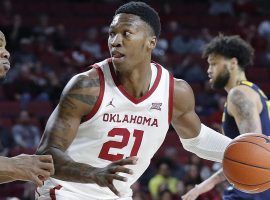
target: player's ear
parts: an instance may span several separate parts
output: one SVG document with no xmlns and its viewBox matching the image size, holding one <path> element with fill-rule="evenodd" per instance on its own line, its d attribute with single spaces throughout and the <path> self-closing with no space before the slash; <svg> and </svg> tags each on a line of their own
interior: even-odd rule
<svg viewBox="0 0 270 200">
<path fill-rule="evenodd" d="M 230 67 L 231 65 L 231 70 L 237 67 L 238 66 L 238 62 L 237 58 L 233 57 L 231 60 L 231 64 Z"/>
<path fill-rule="evenodd" d="M 152 50 L 156 47 L 157 41 L 157 37 L 155 36 L 150 36 L 148 42 L 148 48 Z"/>
</svg>

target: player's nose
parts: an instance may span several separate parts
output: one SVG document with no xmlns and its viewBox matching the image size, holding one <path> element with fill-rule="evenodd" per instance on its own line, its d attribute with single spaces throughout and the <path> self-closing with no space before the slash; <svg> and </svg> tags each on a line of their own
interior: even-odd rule
<svg viewBox="0 0 270 200">
<path fill-rule="evenodd" d="M 10 57 L 10 53 L 5 49 L 1 49 L 0 52 L 0 57 L 3 58 L 9 59 Z"/>
<path fill-rule="evenodd" d="M 120 47 L 122 44 L 122 36 L 119 34 L 115 34 L 117 35 L 113 35 L 115 36 L 111 38 L 110 41 L 109 40 L 111 46 L 114 47 Z"/>
<path fill-rule="evenodd" d="M 210 75 L 212 71 L 210 67 L 208 67 L 207 72 L 208 75 Z"/>
</svg>

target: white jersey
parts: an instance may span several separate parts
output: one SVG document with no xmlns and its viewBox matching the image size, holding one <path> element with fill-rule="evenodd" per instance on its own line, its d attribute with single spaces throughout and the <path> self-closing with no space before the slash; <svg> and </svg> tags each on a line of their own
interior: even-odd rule
<svg viewBox="0 0 270 200">
<path fill-rule="evenodd" d="M 92 111 L 86 118 L 86 120 L 80 125 L 75 139 L 67 150 L 67 154 L 73 159 L 78 162 L 85 163 L 95 167 L 105 167 L 113 161 L 132 156 L 138 156 L 137 165 L 127 166 L 134 171 L 134 175 L 121 174 L 128 178 L 128 182 L 114 181 L 114 185 L 120 193 L 122 197 L 131 197 L 132 193 L 130 186 L 142 175 L 149 165 L 152 157 L 164 141 L 170 122 L 172 112 L 173 78 L 167 70 L 155 63 L 151 63 L 152 75 L 152 85 L 147 93 L 142 98 L 135 98 L 129 95 L 117 80 L 111 59 L 108 59 L 94 65 L 98 72 L 100 80 L 100 93 L 97 102 Z M 55 186 L 60 185 L 68 191 L 94 199 L 118 199 L 108 188 L 99 186 L 96 184 L 83 184 L 63 181 L 52 178 L 44 183 L 46 185 L 51 185 Z"/>
</svg>

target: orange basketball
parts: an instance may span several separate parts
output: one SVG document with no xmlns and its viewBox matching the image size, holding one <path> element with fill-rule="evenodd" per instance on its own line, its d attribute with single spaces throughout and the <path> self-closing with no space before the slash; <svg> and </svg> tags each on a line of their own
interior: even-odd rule
<svg viewBox="0 0 270 200">
<path fill-rule="evenodd" d="M 225 151 L 223 161 L 223 171 L 225 176 L 230 183 L 236 188 L 244 192 L 251 193 L 255 193 L 262 192 L 270 188 L 270 138 L 264 135 L 260 134 L 248 133 L 239 136 L 233 140 L 229 145 Z"/>
</svg>

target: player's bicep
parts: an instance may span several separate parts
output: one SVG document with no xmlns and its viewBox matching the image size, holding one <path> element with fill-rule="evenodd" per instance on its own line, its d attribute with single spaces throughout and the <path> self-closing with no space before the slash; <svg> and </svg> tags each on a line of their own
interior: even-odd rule
<svg viewBox="0 0 270 200">
<path fill-rule="evenodd" d="M 55 109 L 53 113 L 51 115 L 47 123 L 42 140 L 42 142 L 45 142 L 46 147 L 54 147 L 64 151 L 67 149 L 75 137 L 77 132 L 77 130 L 81 120 L 81 116 L 76 116 L 76 114 L 72 113 L 72 109 L 67 111 L 61 111 L 60 105 L 58 105 Z"/>
<path fill-rule="evenodd" d="M 96 102 L 98 97 L 99 89 L 99 81 L 97 76 L 91 77 L 84 75 L 80 75 L 82 76 L 77 76 L 70 81 L 65 88 L 61 96 L 60 102 L 51 115 L 47 123 L 41 142 L 38 152 L 43 152 L 47 149 L 52 147 L 65 151 L 69 146 L 75 137 L 79 126 L 83 117 L 89 113 L 90 113 Z"/>
<path fill-rule="evenodd" d="M 199 134 L 201 125 L 200 119 L 199 118 L 195 112 L 195 101 L 193 92 L 190 86 L 185 82 L 181 80 L 175 80 L 174 99 L 173 116 L 172 120 L 172 124 L 178 135 L 182 138 L 191 138 L 195 137 Z"/>
<path fill-rule="evenodd" d="M 261 129 L 260 114 L 257 108 L 256 103 L 253 99 L 247 96 L 244 92 L 239 89 L 234 89 L 233 91 L 229 93 L 228 98 L 228 104 L 227 109 L 228 107 L 228 112 L 233 116 L 237 124 L 239 130 L 241 134 L 250 132 L 257 133 L 261 133 L 262 131 Z"/>
<path fill-rule="evenodd" d="M 194 111 L 191 111 L 187 112 L 177 118 L 175 118 L 172 122 L 172 124 L 175 130 L 180 137 L 184 139 L 196 137 L 199 134 L 201 125 L 200 119 Z"/>
</svg>

